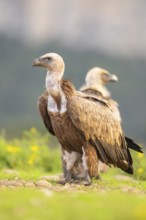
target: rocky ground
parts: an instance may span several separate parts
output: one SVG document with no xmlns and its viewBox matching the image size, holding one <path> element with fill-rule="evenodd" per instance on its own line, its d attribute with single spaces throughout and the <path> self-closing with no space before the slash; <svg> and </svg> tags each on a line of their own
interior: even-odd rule
<svg viewBox="0 0 146 220">
<path fill-rule="evenodd" d="M 61 185 L 57 182 L 61 179 L 58 175 L 54 175 L 52 176 L 44 176 L 42 177 L 38 180 L 27 180 L 19 179 L 19 177 L 16 177 L 12 180 L 5 179 L 1 180 L 0 181 L 0 189 L 5 188 L 12 188 L 10 189 L 17 188 L 25 188 L 23 187 L 30 188 L 35 188 L 43 190 L 45 190 L 45 192 L 62 192 L 66 191 L 69 192 L 83 192 L 81 193 L 89 192 L 93 191 L 103 193 L 109 192 L 114 190 L 116 191 L 127 192 L 137 194 L 146 194 L 146 188 L 141 186 L 138 181 L 135 180 L 129 177 L 120 175 L 115 176 L 114 180 L 113 182 L 109 182 L 104 180 L 93 181 L 92 185 L 88 186 L 83 186 L 85 185 L 81 182 L 77 184 L 78 183 L 73 183 L 69 184 Z"/>
</svg>

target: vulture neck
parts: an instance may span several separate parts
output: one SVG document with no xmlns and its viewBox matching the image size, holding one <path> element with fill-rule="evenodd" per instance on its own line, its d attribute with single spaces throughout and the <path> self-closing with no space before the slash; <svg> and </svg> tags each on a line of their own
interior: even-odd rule
<svg viewBox="0 0 146 220">
<path fill-rule="evenodd" d="M 47 72 L 46 81 L 46 88 L 48 92 L 48 98 L 47 107 L 48 111 L 53 113 L 57 113 L 61 114 L 66 112 L 67 111 L 66 107 L 67 101 L 65 96 L 61 88 L 61 79 L 63 75 L 62 73 L 53 73 Z"/>
<path fill-rule="evenodd" d="M 103 97 L 108 98 L 110 98 L 110 93 L 104 85 L 100 85 L 100 83 L 98 86 L 96 85 L 97 90 L 101 93 Z"/>
<path fill-rule="evenodd" d="M 63 75 L 63 73 L 56 73 L 52 72 L 54 73 L 48 71 L 46 77 L 46 88 L 50 96 L 51 95 L 53 97 L 60 96 L 61 91 L 60 84 L 61 79 Z"/>
<path fill-rule="evenodd" d="M 81 88 L 81 92 L 82 91 L 85 89 L 90 89 L 98 92 L 101 93 L 104 98 L 110 98 L 110 93 L 104 85 L 98 84 L 91 84 L 93 85 L 89 84 L 87 84 Z"/>
</svg>

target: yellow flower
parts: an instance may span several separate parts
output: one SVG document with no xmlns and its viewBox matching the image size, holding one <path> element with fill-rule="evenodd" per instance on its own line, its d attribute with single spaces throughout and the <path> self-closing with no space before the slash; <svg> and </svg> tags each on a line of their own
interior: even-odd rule
<svg viewBox="0 0 146 220">
<path fill-rule="evenodd" d="M 31 159 L 29 159 L 28 162 L 29 165 L 32 165 L 33 164 L 33 160 Z"/>
<path fill-rule="evenodd" d="M 29 165 L 33 165 L 35 162 L 37 156 L 33 154 L 29 159 L 28 162 Z"/>
<path fill-rule="evenodd" d="M 15 153 L 20 151 L 21 150 L 20 147 L 16 147 L 11 145 L 8 145 L 6 149 L 7 152 L 11 153 Z"/>
<path fill-rule="evenodd" d="M 31 146 L 31 150 L 34 151 L 38 151 L 39 149 L 39 147 L 34 145 L 35 146 Z"/>
<path fill-rule="evenodd" d="M 37 130 L 36 128 L 32 127 L 30 130 L 30 131 L 32 134 L 36 134 Z"/>
<path fill-rule="evenodd" d="M 137 155 L 138 158 L 140 159 L 144 157 L 144 154 L 138 152 Z"/>
<path fill-rule="evenodd" d="M 140 168 L 136 171 L 140 174 L 144 172 L 144 169 L 142 168 Z"/>
</svg>

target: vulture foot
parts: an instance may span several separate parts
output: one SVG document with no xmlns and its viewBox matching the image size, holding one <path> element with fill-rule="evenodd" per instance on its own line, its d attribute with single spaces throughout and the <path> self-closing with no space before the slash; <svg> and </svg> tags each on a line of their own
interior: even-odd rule
<svg viewBox="0 0 146 220">
<path fill-rule="evenodd" d="M 91 179 L 89 175 L 88 171 L 85 172 L 85 177 L 83 179 L 83 183 L 86 187 L 87 186 L 91 185 Z"/>
<path fill-rule="evenodd" d="M 85 186 L 90 186 L 92 184 L 90 180 L 90 182 L 85 180 L 81 183 Z"/>
<path fill-rule="evenodd" d="M 57 182 L 60 184 L 65 185 L 67 183 L 71 183 L 72 181 L 71 177 L 72 175 L 71 170 L 67 170 L 65 179 Z"/>
<path fill-rule="evenodd" d="M 65 183 L 65 180 L 60 180 L 56 182 L 59 184 L 64 185 L 65 185 L 66 181 Z"/>
</svg>

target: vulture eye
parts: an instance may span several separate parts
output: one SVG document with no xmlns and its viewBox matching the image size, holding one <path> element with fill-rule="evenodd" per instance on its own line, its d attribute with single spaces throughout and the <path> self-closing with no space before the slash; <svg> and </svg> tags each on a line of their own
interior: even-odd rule
<svg viewBox="0 0 146 220">
<path fill-rule="evenodd" d="M 108 77 L 108 74 L 107 73 L 103 73 L 103 77 Z"/>
<path fill-rule="evenodd" d="M 109 81 L 109 74 L 107 73 L 103 73 L 102 76 L 102 80 L 105 82 Z"/>
<path fill-rule="evenodd" d="M 53 58 L 50 57 L 48 57 L 47 60 L 49 61 Z"/>
</svg>

